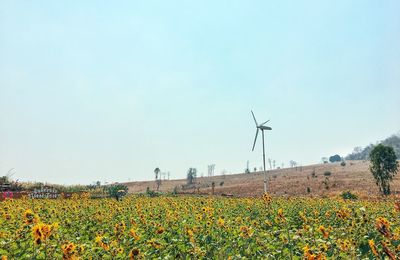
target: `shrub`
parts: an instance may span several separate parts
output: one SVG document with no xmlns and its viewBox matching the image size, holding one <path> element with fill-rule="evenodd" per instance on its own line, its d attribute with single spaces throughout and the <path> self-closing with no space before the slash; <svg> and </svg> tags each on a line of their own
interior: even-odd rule
<svg viewBox="0 0 400 260">
<path fill-rule="evenodd" d="M 156 197 L 160 195 L 158 192 L 154 191 L 149 189 L 149 190 L 146 191 L 146 194 L 150 197 Z"/>
<path fill-rule="evenodd" d="M 354 200 L 358 199 L 358 196 L 354 194 L 349 191 L 345 191 L 347 192 L 343 192 L 340 196 L 344 199 Z"/>
<path fill-rule="evenodd" d="M 330 176 L 333 174 L 329 171 L 325 171 L 324 174 L 324 176 Z"/>
</svg>

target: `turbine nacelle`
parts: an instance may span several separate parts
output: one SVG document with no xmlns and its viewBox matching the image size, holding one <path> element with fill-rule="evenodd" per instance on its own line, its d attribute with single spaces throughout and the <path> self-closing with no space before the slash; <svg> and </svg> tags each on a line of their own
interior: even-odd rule
<svg viewBox="0 0 400 260">
<path fill-rule="evenodd" d="M 268 126 L 263 126 L 271 120 L 268 120 L 261 124 L 260 125 L 258 124 L 254 114 L 252 110 L 251 112 L 256 126 L 256 133 L 253 145 L 252 151 L 254 151 L 255 146 L 259 130 L 263 131 L 264 130 L 272 130 L 272 128 Z"/>
<path fill-rule="evenodd" d="M 267 126 L 259 126 L 258 128 L 262 130 L 272 130 L 272 128 Z"/>
</svg>

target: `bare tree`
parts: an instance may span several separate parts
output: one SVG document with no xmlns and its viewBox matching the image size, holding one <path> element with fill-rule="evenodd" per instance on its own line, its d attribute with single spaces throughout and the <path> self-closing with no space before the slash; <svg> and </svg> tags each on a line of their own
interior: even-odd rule
<svg viewBox="0 0 400 260">
<path fill-rule="evenodd" d="M 268 161 L 269 165 L 271 171 L 272 168 L 272 162 L 270 158 L 268 158 Z"/>
<path fill-rule="evenodd" d="M 292 168 L 296 166 L 297 166 L 297 162 L 293 160 L 291 160 L 290 159 L 289 164 Z"/>
<path fill-rule="evenodd" d="M 212 164 L 208 165 L 208 177 L 214 176 L 214 174 L 215 164 Z"/>
<path fill-rule="evenodd" d="M 195 168 L 189 168 L 188 172 L 187 173 L 187 184 L 189 185 L 194 183 L 197 176 L 197 169 Z"/>
</svg>

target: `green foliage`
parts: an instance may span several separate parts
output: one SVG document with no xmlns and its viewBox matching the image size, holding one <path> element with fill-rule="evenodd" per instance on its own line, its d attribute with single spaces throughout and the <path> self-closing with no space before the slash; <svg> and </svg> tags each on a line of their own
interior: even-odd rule
<svg viewBox="0 0 400 260">
<path fill-rule="evenodd" d="M 18 181 L 14 181 L 10 180 L 9 176 L 4 176 L 0 177 L 0 191 L 2 188 L 11 191 L 19 191 L 23 189 L 22 184 L 18 183 Z"/>
<path fill-rule="evenodd" d="M 396 159 L 396 155 L 392 147 L 379 144 L 372 150 L 369 156 L 371 161 L 370 170 L 374 177 L 377 185 L 380 191 L 385 195 L 390 195 L 390 182 L 398 170 L 399 164 Z"/>
<path fill-rule="evenodd" d="M 342 161 L 340 165 L 344 167 L 345 165 L 346 167 L 346 162 L 344 161 Z"/>
<path fill-rule="evenodd" d="M 128 190 L 128 187 L 126 185 L 120 184 L 116 184 L 108 187 L 107 190 L 110 196 L 113 197 L 117 198 L 117 199 L 127 194 Z"/>
<path fill-rule="evenodd" d="M 349 191 L 344 191 L 346 192 L 342 192 L 342 194 L 340 196 L 344 199 L 354 200 L 358 199 L 358 196 L 354 194 Z"/>
<path fill-rule="evenodd" d="M 93 188 L 93 185 L 66 185 L 52 184 L 37 182 L 27 182 L 21 184 L 21 189 L 24 190 L 32 191 L 36 189 L 40 189 L 46 186 L 52 187 L 60 192 L 85 192 L 97 190 L 101 190 L 100 187 Z"/>
<path fill-rule="evenodd" d="M 400 225 L 400 217 L 393 211 L 394 197 L 379 201 L 361 200 L 353 201 L 331 198 L 322 199 L 293 197 L 289 198 L 270 197 L 267 193 L 261 198 L 210 198 L 199 196 L 162 196 L 155 198 L 144 196 L 127 196 L 121 203 L 109 198 L 92 200 L 84 198 L 77 198 L 54 200 L 45 199 L 33 201 L 24 199 L 2 201 L 0 209 L 0 227 L 2 234 L 0 238 L 0 258 L 17 259 L 129 259 L 134 255 L 139 259 L 230 259 L 309 259 L 389 259 L 384 252 L 389 252 L 398 255 L 398 247 L 397 230 Z M 40 215 L 40 222 L 28 224 L 29 219 L 39 220 Z M 372 248 L 379 252 L 374 257 Z M 40 243 L 36 243 L 35 238 L 41 238 Z M 374 248 L 368 245 L 373 242 Z"/>
<path fill-rule="evenodd" d="M 158 192 L 148 189 L 147 188 L 146 193 L 149 197 L 156 197 L 160 195 Z"/>
<path fill-rule="evenodd" d="M 343 159 L 340 157 L 341 156 L 337 154 L 329 157 L 329 161 L 332 163 L 341 161 Z"/>
</svg>

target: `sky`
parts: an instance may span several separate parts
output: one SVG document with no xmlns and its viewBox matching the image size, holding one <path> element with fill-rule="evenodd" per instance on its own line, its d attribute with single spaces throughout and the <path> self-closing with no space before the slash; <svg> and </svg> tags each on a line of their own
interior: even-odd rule
<svg viewBox="0 0 400 260">
<path fill-rule="evenodd" d="M 119 182 L 154 179 L 154 170 L 157 166 L 164 172 L 169 171 L 171 178 L 184 178 L 189 167 L 196 167 L 199 175 L 207 175 L 207 165 L 215 163 L 215 174 L 244 172 L 248 160 L 251 168 L 262 166 L 262 142 L 258 139 L 254 152 L 251 151 L 256 129 L 250 111 L 253 110 L 259 122 L 269 119 L 272 130 L 265 133 L 266 157 L 276 161 L 276 165 L 287 167 L 292 159 L 300 165 L 319 163 L 324 156 L 349 154 L 355 146 L 365 146 L 400 132 L 400 1 L 232 1 L 16 1 L 0 0 L 0 175 L 4 175 L 13 167 L 14 179 L 62 184 L 89 184 L 95 182 Z"/>
</svg>

